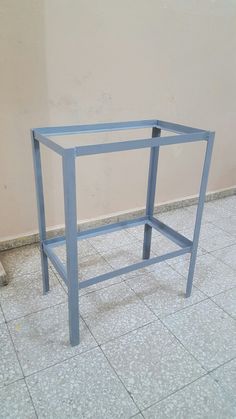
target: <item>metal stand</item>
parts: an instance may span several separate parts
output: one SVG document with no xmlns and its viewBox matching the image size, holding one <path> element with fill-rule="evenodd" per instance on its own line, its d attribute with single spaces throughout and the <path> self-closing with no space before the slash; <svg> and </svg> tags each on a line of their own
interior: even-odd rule
<svg viewBox="0 0 236 419">
<path fill-rule="evenodd" d="M 156 263 L 188 253 L 191 253 L 186 292 L 186 298 L 191 294 L 201 224 L 214 138 L 214 133 L 177 124 L 156 120 L 130 122 L 58 127 L 39 128 L 31 130 L 38 212 L 41 257 L 43 284 L 43 293 L 49 292 L 48 257 L 68 288 L 68 301 L 70 342 L 72 346 L 79 344 L 79 289 L 89 286 L 152 264 Z M 146 211 L 146 215 L 133 220 L 125 221 L 87 230 L 77 233 L 76 193 L 75 158 L 87 155 L 131 150 L 141 148 L 150 148 L 150 159 Z M 190 142 L 206 141 L 207 143 L 194 231 L 193 241 L 188 239 L 153 216 L 159 153 L 160 146 Z M 83 239 L 138 225 L 144 225 L 143 261 L 94 277 L 79 283 L 78 278 L 78 264 L 77 241 Z M 46 227 L 40 149 L 40 142 L 62 156 L 63 168 L 65 222 L 65 236 L 46 239 Z M 148 128 L 152 129 L 152 138 L 100 144 L 78 146 L 71 148 L 64 148 L 50 138 L 57 135 L 80 134 L 87 132 L 99 132 L 137 129 Z M 152 227 L 178 245 L 179 249 L 160 256 L 150 257 Z M 67 259 L 66 269 L 54 252 L 55 247 L 60 245 L 66 243 Z M 161 137 L 161 129 L 179 134 Z"/>
</svg>

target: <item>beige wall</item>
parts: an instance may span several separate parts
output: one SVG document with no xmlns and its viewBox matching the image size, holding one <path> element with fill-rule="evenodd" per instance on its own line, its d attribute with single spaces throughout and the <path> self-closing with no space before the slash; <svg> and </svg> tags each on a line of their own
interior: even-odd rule
<svg viewBox="0 0 236 419">
<path fill-rule="evenodd" d="M 29 128 L 38 126 L 154 118 L 164 119 L 216 131 L 216 141 L 208 190 L 213 191 L 236 185 L 236 114 L 236 5 L 234 1 L 182 0 L 103 0 L 99 1 L 73 0 L 0 0 L 0 72 L 0 234 L 1 240 L 29 233 L 37 229 L 36 209 Z M 78 161 L 78 219 L 89 219 L 120 211 L 144 207 L 148 155 L 146 151 L 133 152 L 84 158 Z M 197 194 L 204 146 L 191 144 L 170 147 L 161 151 L 160 170 L 157 201 L 161 202 L 179 199 Z M 46 183 L 45 190 L 47 201 L 47 221 L 50 226 L 63 224 L 63 208 L 61 182 L 61 160 L 44 150 L 43 157 Z"/>
</svg>

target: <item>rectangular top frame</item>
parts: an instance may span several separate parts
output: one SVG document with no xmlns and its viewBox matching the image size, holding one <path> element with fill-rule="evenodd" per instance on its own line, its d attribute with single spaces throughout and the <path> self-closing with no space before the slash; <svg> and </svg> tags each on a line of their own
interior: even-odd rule
<svg viewBox="0 0 236 419">
<path fill-rule="evenodd" d="M 211 132 L 174 123 L 158 120 L 142 120 L 140 121 L 135 121 L 108 123 L 102 123 L 87 125 L 79 125 L 55 127 L 36 128 L 32 130 L 32 136 L 41 143 L 50 148 L 62 156 L 68 152 L 73 150 L 75 156 L 79 156 L 104 153 L 113 152 L 144 148 L 198 141 L 207 141 Z M 121 141 L 109 143 L 102 143 L 78 146 L 71 148 L 65 148 L 58 144 L 49 137 L 57 136 L 81 134 L 86 133 L 107 132 L 137 129 L 142 129 L 144 128 L 155 128 L 171 132 L 180 135 L 173 135 L 162 137 L 153 137 L 144 139 Z"/>
</svg>

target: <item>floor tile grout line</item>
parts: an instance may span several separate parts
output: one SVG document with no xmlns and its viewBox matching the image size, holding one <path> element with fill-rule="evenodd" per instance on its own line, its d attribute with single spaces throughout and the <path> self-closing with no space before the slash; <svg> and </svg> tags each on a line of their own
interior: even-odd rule
<svg viewBox="0 0 236 419">
<path fill-rule="evenodd" d="M 235 318 L 222 307 L 216 302 L 210 298 L 210 299 L 212 302 L 213 303 L 220 309 L 228 316 L 233 320 L 236 322 L 236 318 Z"/>
<path fill-rule="evenodd" d="M 36 418 L 38 418 L 38 416 L 35 405 L 34 404 L 32 397 L 25 379 L 25 375 L 19 358 L 18 353 L 15 346 L 14 341 L 11 334 L 9 327 L 7 322 L 6 321 L 6 325 L 10 339 L 12 343 L 13 348 L 18 362 L 22 375 L 22 379 L 23 378 L 29 395 L 33 408 L 35 412 Z"/>
<path fill-rule="evenodd" d="M 160 317 L 161 316 L 156 315 L 154 311 L 149 307 L 148 307 L 146 303 L 144 301 L 144 303 L 149 309 L 156 317 L 169 332 L 172 336 L 174 336 L 176 339 L 181 345 L 195 360 L 203 369 L 203 370 L 207 371 L 203 365 L 202 367 L 202 365 L 198 359 L 190 352 L 180 340 L 166 325 Z M 196 305 L 201 302 L 201 301 L 195 304 Z M 205 301 L 207 300 L 202 300 Z M 189 307 L 184 307 L 187 308 Z"/>
<path fill-rule="evenodd" d="M 144 303 L 155 316 L 162 324 L 169 332 L 181 345 L 185 350 L 185 351 L 189 353 L 192 358 L 200 365 L 203 370 L 207 371 L 206 369 L 200 362 L 185 346 L 180 340 L 166 325 L 158 315 L 156 315 L 154 311 L 149 307 L 148 307 L 146 303 L 144 301 Z M 197 303 L 195 304 L 197 304 L 201 302 L 201 301 Z M 184 307 L 187 308 L 189 307 Z M 204 299 L 203 301 L 205 301 Z"/>
<path fill-rule="evenodd" d="M 197 378 L 190 382 L 184 385 L 167 395 L 162 398 L 156 402 L 155 402 L 148 406 L 143 409 L 142 409 L 141 413 L 145 412 L 146 411 L 150 408 L 156 405 L 157 405 L 163 401 L 167 399 L 180 391 L 188 387 L 199 380 L 203 378 L 208 376 L 209 374 L 207 371 L 206 373 Z"/>
<path fill-rule="evenodd" d="M 200 380 L 205 377 L 209 376 L 212 380 L 216 382 L 219 387 L 223 388 L 220 384 L 220 383 L 215 380 L 214 377 L 211 376 L 212 372 L 213 372 L 218 369 L 236 359 L 236 357 L 233 357 L 233 358 L 229 360 L 218 366 L 212 370 L 208 371 L 203 375 L 197 378 L 191 382 L 185 385 L 178 389 L 156 402 L 150 405 L 141 411 L 141 413 L 158 404 L 167 399 L 173 395 L 186 388 L 197 381 Z"/>
<path fill-rule="evenodd" d="M 198 301 L 186 306 L 176 310 L 176 311 L 173 312 L 163 316 L 158 316 L 147 304 L 135 291 L 129 284 L 127 284 L 130 288 L 136 295 L 146 306 L 150 310 L 151 310 L 154 315 L 159 319 L 159 317 L 163 319 L 167 317 L 177 313 L 183 310 L 196 305 L 197 304 L 207 300 L 211 298 L 204 294 L 205 298 L 201 299 L 203 300 Z"/>
<path fill-rule="evenodd" d="M 130 398 L 131 399 L 138 410 L 138 412 L 134 415 L 132 416 L 138 415 L 136 414 L 141 413 L 141 411 L 134 399 L 131 393 L 126 387 L 124 383 L 121 379 L 117 372 L 106 355 L 103 349 L 102 350 L 102 345 L 106 344 L 105 343 L 101 344 L 99 344 L 91 329 L 90 328 L 85 319 L 83 319 L 85 323 L 96 342 L 97 342 L 98 346 L 106 359 L 112 370 L 114 372 L 117 377 L 119 381 L 122 385 Z M 129 333 L 131 333 L 130 331 Z M 106 343 L 108 343 L 107 341 Z"/>
<path fill-rule="evenodd" d="M 218 249 L 214 251 L 209 252 L 209 254 L 222 263 L 228 267 L 232 268 L 230 269 L 234 271 L 236 270 L 234 267 L 233 267 L 228 263 L 223 260 L 215 255 L 213 254 L 216 252 L 220 252 L 218 251 L 224 250 L 228 248 L 232 247 L 236 245 L 236 241 L 234 244 L 227 246 L 224 247 L 220 249 Z"/>
<path fill-rule="evenodd" d="M 64 359 L 56 362 L 41 369 L 36 371 L 34 371 L 28 374 L 25 374 L 25 379 L 27 379 L 33 376 L 48 370 L 54 367 L 77 357 L 94 350 L 98 348 L 98 345 L 96 345 L 88 349 L 83 350 L 83 351 Z"/>
<path fill-rule="evenodd" d="M 58 306 L 68 303 L 67 302 L 66 300 L 49 306 L 38 310 L 36 311 L 31 312 L 19 317 L 14 318 L 9 320 L 6 320 L 7 325 L 8 324 L 12 322 L 26 318 L 32 315 L 40 313 L 45 311 L 46 310 L 57 307 Z"/>
</svg>

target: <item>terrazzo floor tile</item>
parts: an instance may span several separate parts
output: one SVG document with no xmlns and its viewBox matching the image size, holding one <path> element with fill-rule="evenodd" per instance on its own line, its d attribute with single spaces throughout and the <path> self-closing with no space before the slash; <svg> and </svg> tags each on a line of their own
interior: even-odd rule
<svg viewBox="0 0 236 419">
<path fill-rule="evenodd" d="M 124 282 L 87 295 L 81 298 L 80 308 L 82 316 L 98 342 L 100 344 L 135 329 L 156 319 L 153 313 L 149 310 L 129 287 Z"/>
<path fill-rule="evenodd" d="M 194 226 L 194 216 L 192 216 L 191 212 L 188 211 L 187 208 L 182 208 L 176 210 L 164 212 L 159 214 L 157 212 L 155 215 L 158 219 L 166 224 L 181 233 L 183 231 L 187 229 L 191 230 Z"/>
<path fill-rule="evenodd" d="M 227 395 L 230 400 L 232 400 L 233 404 L 235 408 L 235 418 L 236 416 L 236 358 L 231 361 L 221 366 L 215 370 L 211 373 L 210 374 L 213 379 L 221 386 Z"/>
<path fill-rule="evenodd" d="M 170 332 L 157 319 L 157 321 L 143 327 L 126 335 L 105 344 L 102 348 L 115 370 L 127 389 L 130 393 L 141 410 L 147 407 L 165 397 L 204 374 L 204 371 L 191 355 L 190 355 Z"/>
<path fill-rule="evenodd" d="M 88 240 L 80 240 L 78 243 L 78 256 L 79 258 L 83 258 L 92 255 L 96 255 L 97 253 L 96 249 L 92 246 Z M 66 262 L 66 247 L 65 242 L 63 245 L 59 246 L 55 246 L 53 249 L 54 253 L 60 258 L 61 262 L 65 264 Z"/>
<path fill-rule="evenodd" d="M 212 300 L 218 305 L 231 316 L 236 319 L 236 287 L 234 288 L 229 290 L 214 297 L 212 297 Z"/>
<path fill-rule="evenodd" d="M 204 293 L 208 296 L 213 296 L 221 292 L 226 291 L 236 286 L 236 275 L 235 271 L 209 253 L 204 255 L 198 256 L 196 263 L 194 278 L 194 285 L 198 288 Z M 188 257 L 180 257 L 179 259 L 177 258 L 173 259 L 168 262 L 176 271 L 183 275 L 187 278 L 189 263 Z"/>
<path fill-rule="evenodd" d="M 151 256 L 155 256 L 173 251 L 179 249 L 179 247 L 174 243 L 170 240 L 168 239 L 162 234 L 153 229 L 152 231 L 151 252 Z M 144 231 L 144 226 L 139 226 L 131 228 L 128 230 L 139 242 L 139 252 L 137 252 L 137 259 L 141 260 L 142 256 L 143 245 Z"/>
<path fill-rule="evenodd" d="M 136 414 L 138 410 L 128 393 L 110 366 L 99 348 L 75 357 L 58 365 L 27 378 L 27 383 L 37 412 L 40 417 L 67 419 L 68 418 L 84 418 L 109 419 L 122 418 L 127 419 Z"/>
<path fill-rule="evenodd" d="M 203 216 L 203 223 L 209 223 L 207 222 L 213 223 L 217 223 L 220 218 L 226 218 L 232 215 L 229 209 L 224 206 L 220 205 L 220 200 L 216 200 L 218 201 L 214 201 L 206 203 L 205 203 L 204 207 Z M 191 214 L 193 223 L 196 217 L 197 206 L 195 205 L 194 205 L 192 206 L 186 207 L 186 210 Z"/>
<path fill-rule="evenodd" d="M 136 415 L 131 417 L 130 419 L 143 419 L 143 415 L 140 413 Z"/>
<path fill-rule="evenodd" d="M 206 297 L 201 291 L 194 287 L 192 294 L 190 298 L 185 298 L 186 280 L 169 266 L 164 261 L 156 266 L 156 269 L 145 275 L 137 276 L 126 281 L 126 283 L 145 303 L 157 316 L 161 318 L 185 307 L 205 299 Z"/>
<path fill-rule="evenodd" d="M 235 410 L 231 403 L 218 384 L 212 380 L 209 376 L 201 378 L 155 405 L 142 412 L 146 419 L 205 419 L 235 419 Z"/>
<path fill-rule="evenodd" d="M 102 255 L 106 260 L 112 267 L 114 269 L 118 269 L 140 261 L 142 260 L 142 246 L 139 242 L 132 243 L 132 245 L 128 245 L 113 249 L 113 248 L 105 252 L 101 253 Z"/>
<path fill-rule="evenodd" d="M 80 282 L 82 282 L 93 277 L 112 271 L 113 269 L 107 261 L 100 255 L 96 254 L 97 255 L 92 255 L 82 258 L 79 263 L 79 274 Z M 101 282 L 91 286 L 85 288 L 79 289 L 80 296 L 84 295 L 89 293 L 109 286 L 123 281 L 125 279 L 121 277 L 115 277 L 107 281 Z M 67 288 L 63 281 L 58 274 L 56 274 L 61 284 L 67 293 Z"/>
<path fill-rule="evenodd" d="M 22 377 L 22 372 L 18 361 L 16 355 L 6 324 L 2 323 L 0 326 L 0 388 L 3 386 L 8 384 Z"/>
<path fill-rule="evenodd" d="M 98 251 L 102 253 L 108 251 L 112 248 L 115 248 L 123 246 L 130 245 L 131 246 L 136 240 L 135 238 L 126 231 L 124 230 L 119 230 L 121 231 L 117 231 L 110 233 L 94 237 L 90 239 L 89 240 L 93 247 Z"/>
<path fill-rule="evenodd" d="M 22 247 L 2 252 L 1 253 L 1 260 L 5 270 L 10 279 L 13 277 L 15 277 L 26 274 L 31 274 L 32 272 L 36 272 L 40 270 L 41 266 L 40 253 L 37 245 L 23 246 Z"/>
<path fill-rule="evenodd" d="M 0 324 L 5 322 L 5 321 L 2 310 L 1 305 L 0 306 Z"/>
<path fill-rule="evenodd" d="M 78 354 L 83 352 L 96 346 L 96 343 L 88 329 L 81 318 L 80 327 L 80 345 L 71 348 L 69 341 L 68 320 L 68 315 L 67 304 L 61 304 L 36 313 L 34 313 L 20 319 L 9 322 L 10 332 L 12 336 L 24 374 L 28 375 Z"/>
<path fill-rule="evenodd" d="M 28 392 L 27 387 L 24 380 L 20 380 L 5 387 L 0 389 L 0 419 L 33 419 L 37 417 Z"/>
<path fill-rule="evenodd" d="M 236 270 L 236 243 L 235 245 L 229 246 L 223 249 L 221 249 L 212 253 L 215 257 L 219 259 L 226 264 L 231 267 L 231 268 Z"/>
<path fill-rule="evenodd" d="M 235 237 L 234 237 L 223 230 L 210 223 L 206 223 L 202 226 L 200 235 L 199 246 L 204 249 L 208 252 L 210 252 L 235 244 Z M 187 237 L 191 236 L 190 232 L 187 230 L 183 232 L 185 233 Z"/>
<path fill-rule="evenodd" d="M 163 321 L 175 336 L 182 342 L 185 347 L 201 364 L 205 369 L 209 371 L 215 368 L 236 356 L 236 322 L 210 300 L 206 300 L 178 312 L 163 319 Z"/>
<path fill-rule="evenodd" d="M 24 275 L 18 277 L 12 278 L 8 286 L 0 288 L 0 301 L 7 321 L 15 319 L 62 302 L 66 300 L 66 294 L 54 273 L 50 269 L 50 292 L 45 295 L 42 292 L 42 277 L 41 272 L 32 272 L 32 274 Z"/>
<path fill-rule="evenodd" d="M 228 217 L 220 218 L 217 220 L 216 225 L 227 233 L 234 237 L 234 241 L 236 244 L 236 214 Z"/>
</svg>

